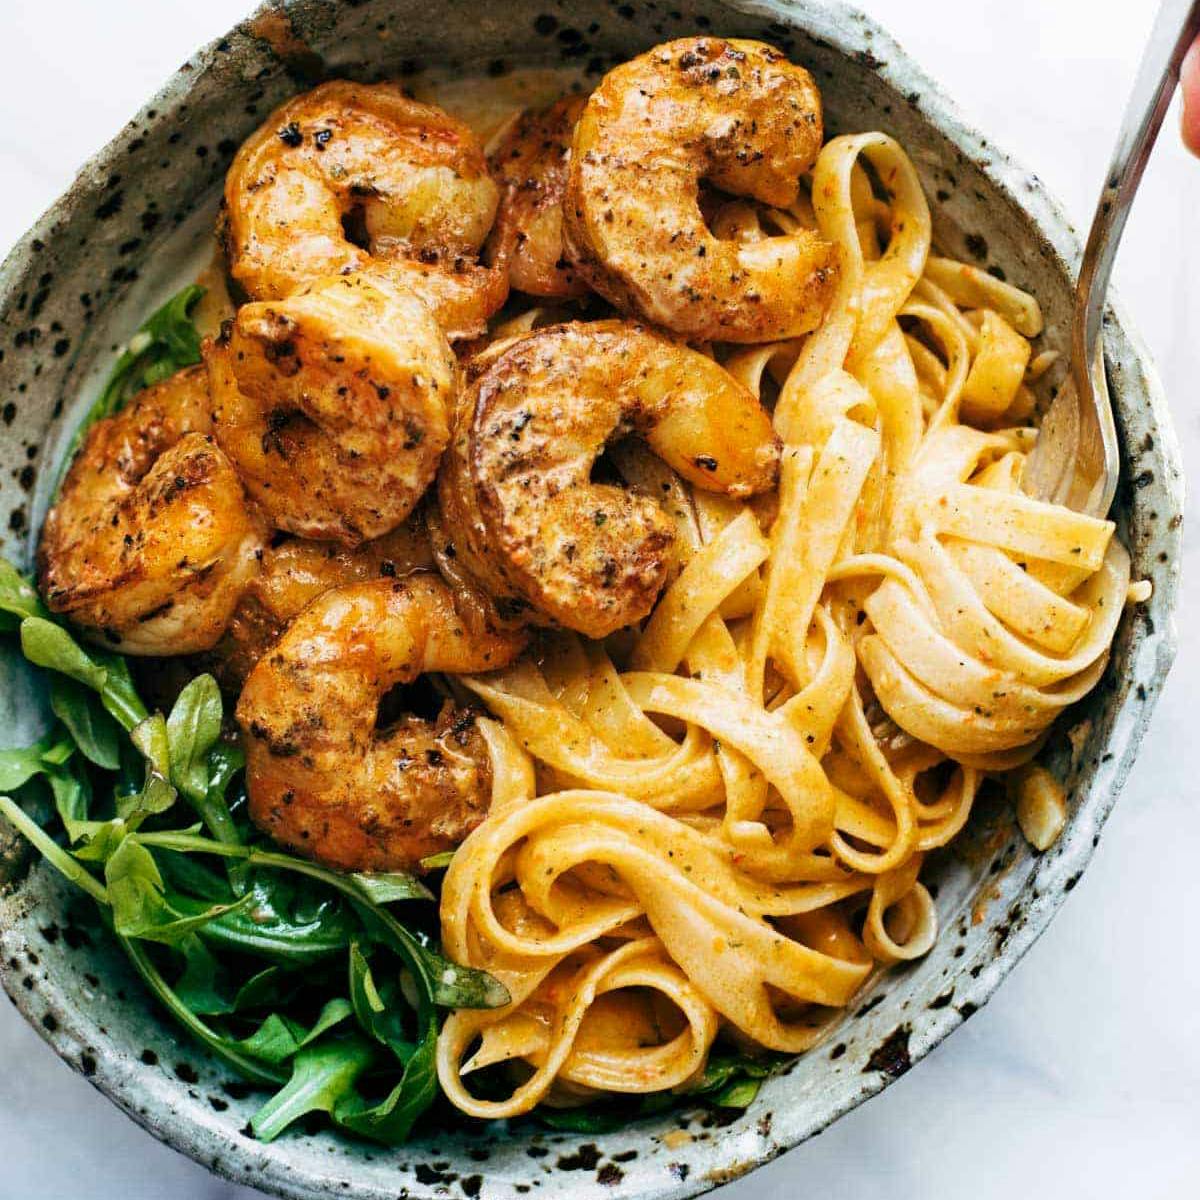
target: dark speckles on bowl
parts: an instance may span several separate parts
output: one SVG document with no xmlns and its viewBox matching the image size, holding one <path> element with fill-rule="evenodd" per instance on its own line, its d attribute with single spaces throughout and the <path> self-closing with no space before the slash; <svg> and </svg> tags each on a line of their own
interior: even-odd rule
<svg viewBox="0 0 1200 1200">
<path fill-rule="evenodd" d="M 979 809 L 965 849 L 931 862 L 944 934 L 926 960 L 884 978 L 796 1069 L 767 1081 L 750 1110 L 717 1116 L 694 1109 L 651 1116 L 602 1138 L 548 1134 L 530 1120 L 496 1132 L 425 1126 L 402 1152 L 390 1152 L 303 1128 L 265 1146 L 251 1139 L 246 1123 L 260 1099 L 164 1018 L 80 896 L 41 865 L 26 874 L 27 853 L 7 829 L 0 828 L 0 881 L 13 881 L 0 899 L 0 973 L 15 1003 L 57 1052 L 151 1132 L 223 1175 L 293 1198 L 467 1197 L 490 1200 L 561 1193 L 575 1200 L 678 1200 L 733 1178 L 807 1137 L 890 1082 L 981 1006 L 1074 888 L 1129 768 L 1172 656 L 1182 488 L 1178 452 L 1154 372 L 1119 309 L 1105 323 L 1105 342 L 1127 470 L 1117 512 L 1138 575 L 1154 581 L 1153 598 L 1122 622 L 1106 681 L 1069 720 L 1083 727 L 1074 759 L 1064 737 L 1051 750 L 1072 794 L 1071 820 L 1058 844 L 1041 856 L 1029 852 L 1000 808 Z M 406 77 L 454 61 L 482 74 L 536 62 L 597 71 L 664 38 L 710 29 L 771 40 L 813 71 L 822 88 L 831 132 L 881 127 L 907 146 L 937 207 L 937 236 L 945 247 L 1036 293 L 1048 318 L 1047 347 L 1064 348 L 1077 246 L 1065 218 L 1037 181 L 968 127 L 932 82 L 869 20 L 836 2 L 575 0 L 568 6 L 543 0 L 442 0 L 435 23 L 415 0 L 292 0 L 286 20 L 253 18 L 196 56 L 91 164 L 0 267 L 0 531 L 5 553 L 25 562 L 71 430 L 112 362 L 113 350 L 161 300 L 206 264 L 221 177 L 236 146 L 314 68 L 363 78 Z M 29 673 L 11 656 L 0 661 L 0 727 L 8 741 L 31 740 L 45 720 L 45 700 Z"/>
</svg>

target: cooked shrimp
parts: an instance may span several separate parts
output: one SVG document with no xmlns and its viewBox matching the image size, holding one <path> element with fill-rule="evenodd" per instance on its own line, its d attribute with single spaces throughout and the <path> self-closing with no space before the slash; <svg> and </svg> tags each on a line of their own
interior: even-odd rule
<svg viewBox="0 0 1200 1200">
<path fill-rule="evenodd" d="M 418 571 L 432 572 L 435 568 L 429 538 L 422 520 L 411 518 L 389 534 L 351 549 L 337 543 L 287 537 L 262 551 L 261 570 L 247 588 L 229 622 L 225 634 L 200 665 L 211 671 L 228 691 L 238 692 L 255 664 L 280 635 L 287 624 L 315 598 L 331 588 L 381 578 L 404 578 Z"/>
<path fill-rule="evenodd" d="M 226 339 L 205 344 L 211 377 L 216 437 L 237 467 L 248 490 L 278 528 L 312 538 L 338 540 L 351 545 L 389 532 L 408 516 L 432 480 L 448 437 L 448 409 L 453 400 L 457 367 L 450 346 L 426 306 L 404 287 L 359 273 L 321 281 L 284 300 L 249 303 L 240 309 Z"/>
<path fill-rule="evenodd" d="M 416 294 L 429 308 L 448 339 L 456 343 L 486 334 L 488 319 L 503 306 L 509 292 L 509 282 L 502 256 L 498 256 L 496 265 L 489 268 L 461 258 L 448 263 L 402 259 L 376 264 L 363 271 L 365 277 L 407 288 Z"/>
<path fill-rule="evenodd" d="M 219 639 L 244 589 L 256 574 L 265 526 L 252 512 L 233 466 L 212 438 L 207 379 L 201 366 L 181 372 L 139 394 L 123 411 L 92 426 L 64 481 L 60 497 L 45 520 L 38 554 L 39 586 L 50 608 L 67 616 L 93 638 L 131 655 L 164 655 L 205 650 Z"/>
<path fill-rule="evenodd" d="M 505 187 L 493 236 L 507 251 L 509 282 L 513 288 L 531 295 L 556 298 L 585 295 L 588 289 L 564 254 L 562 235 L 562 202 L 566 184 L 568 159 L 575 124 L 586 103 L 586 96 L 567 96 L 545 109 L 523 112 L 488 157 L 496 180 Z"/>
<path fill-rule="evenodd" d="M 507 289 L 504 267 L 484 268 L 475 261 L 494 219 L 499 194 L 478 140 L 467 126 L 436 107 L 415 102 L 394 85 L 332 81 L 285 103 L 242 145 L 228 173 L 225 186 L 224 237 L 231 273 L 252 299 L 280 300 L 318 278 L 367 268 L 400 273 L 409 287 L 426 286 L 423 297 L 457 336 L 477 336 L 491 312 L 503 303 Z M 352 241 L 346 229 L 357 230 L 366 248 Z M 412 272 L 402 265 L 410 259 L 426 269 Z"/>
<path fill-rule="evenodd" d="M 438 108 L 411 100 L 395 85 L 331 81 L 286 102 L 241 147 L 227 175 L 225 190 L 227 247 L 232 275 L 253 298 L 280 299 L 315 278 L 364 267 L 374 254 L 385 258 L 398 248 L 449 256 L 477 255 L 492 224 L 499 195 L 481 147 L 470 128 Z M 365 233 L 366 250 L 350 242 L 342 222 L 358 222 Z"/>
<path fill-rule="evenodd" d="M 599 638 L 648 614 L 666 578 L 675 533 L 673 521 L 655 501 L 621 487 L 591 482 L 590 471 L 606 443 L 631 433 L 640 434 L 664 461 L 697 487 L 741 497 L 764 491 L 774 486 L 780 450 L 769 417 L 756 398 L 712 359 L 628 322 L 605 321 L 550 326 L 484 355 L 478 376 L 459 401 L 454 436 L 438 480 L 443 531 L 460 565 L 510 613 L 530 609 L 530 619 L 562 626 Z"/>
<path fill-rule="evenodd" d="M 449 588 L 434 576 L 417 575 L 401 580 L 382 579 L 328 590 L 307 606 L 249 676 L 236 709 L 247 754 L 246 776 L 252 819 L 272 837 L 320 861 L 346 870 L 406 869 L 424 857 L 454 847 L 484 818 L 490 800 L 490 758 L 472 712 L 447 706 L 435 723 L 409 715 L 387 728 L 377 729 L 379 705 L 386 692 L 427 672 L 475 673 L 508 664 L 522 648 L 522 637 L 472 629 L 456 613 Z"/>
<path fill-rule="evenodd" d="M 800 177 L 813 163 L 823 140 L 820 96 L 809 74 L 767 44 L 700 36 L 666 43 L 610 71 L 590 98 L 574 132 L 564 208 L 566 246 L 586 282 L 622 309 L 694 340 L 761 342 L 798 336 L 816 327 L 832 294 L 836 274 L 835 249 L 817 233 L 806 230 L 749 243 L 718 240 L 706 226 L 698 202 L 700 182 L 777 207 L 786 207 L 797 199 Z"/>
</svg>

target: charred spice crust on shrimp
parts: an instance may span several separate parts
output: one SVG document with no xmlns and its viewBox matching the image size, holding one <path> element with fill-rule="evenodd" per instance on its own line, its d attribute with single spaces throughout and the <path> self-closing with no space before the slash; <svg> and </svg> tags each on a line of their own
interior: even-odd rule
<svg viewBox="0 0 1200 1200">
<path fill-rule="evenodd" d="M 284 103 L 242 147 L 228 172 L 220 228 L 233 278 L 253 300 L 283 300 L 319 278 L 364 270 L 413 291 L 429 306 L 450 340 L 479 336 L 508 293 L 506 264 L 483 265 L 477 260 L 495 216 L 500 193 L 474 131 L 441 109 L 414 101 L 394 84 L 361 84 L 337 79 Z M 357 245 L 346 233 L 347 224 L 357 230 Z"/>
<path fill-rule="evenodd" d="M 801 175 L 814 164 L 823 136 L 820 96 L 809 74 L 760 41 L 687 38 L 661 45 L 610 71 L 591 96 L 575 127 L 563 212 L 566 249 L 586 282 L 621 309 L 689 339 L 755 343 L 799 336 L 817 327 L 832 297 L 838 271 L 834 248 L 821 234 L 810 230 L 748 244 L 719 240 L 707 227 L 699 203 L 700 182 L 783 209 L 796 200 Z"/>
<path fill-rule="evenodd" d="M 626 488 L 591 482 L 590 470 L 607 443 L 635 432 L 676 472 L 701 489 L 743 498 L 772 488 L 779 463 L 779 442 L 759 401 L 712 359 L 631 322 L 603 321 L 555 326 L 538 331 L 483 356 L 459 406 L 455 434 L 439 477 L 440 542 L 449 539 L 456 547 L 456 562 L 504 607 L 538 623 L 556 624 L 598 639 L 647 615 L 666 580 L 675 528 L 660 504 Z"/>
<path fill-rule="evenodd" d="M 355 544 L 388 533 L 409 515 L 433 479 L 449 436 L 448 422 L 457 386 L 458 367 L 450 346 L 427 306 L 413 292 L 385 278 L 356 273 L 322 280 L 283 301 L 265 301 L 243 306 L 220 338 L 203 346 L 212 386 L 214 431 L 218 442 L 235 463 L 249 491 L 277 528 L 306 537 Z"/>
<path fill-rule="evenodd" d="M 221 636 L 243 592 L 259 569 L 258 557 L 267 530 L 250 504 L 232 462 L 214 441 L 207 377 L 202 367 L 192 367 L 146 389 L 124 410 L 93 425 L 65 478 L 58 499 L 46 517 L 38 549 L 38 584 L 51 610 L 66 615 L 93 640 L 131 655 L 166 655 L 208 650 Z"/>
<path fill-rule="evenodd" d="M 486 745 L 476 730 L 474 712 L 447 705 L 435 723 L 408 715 L 382 730 L 376 728 L 380 702 L 389 690 L 429 672 L 481 672 L 509 664 L 525 645 L 524 635 L 472 628 L 457 614 L 449 588 L 437 577 L 417 574 L 404 579 L 381 579 L 328 590 L 307 606 L 251 672 L 238 703 L 237 718 L 245 740 L 251 815 L 274 838 L 329 865 L 360 871 L 407 869 L 429 856 L 455 847 L 487 814 L 490 794 L 490 766 Z"/>
</svg>

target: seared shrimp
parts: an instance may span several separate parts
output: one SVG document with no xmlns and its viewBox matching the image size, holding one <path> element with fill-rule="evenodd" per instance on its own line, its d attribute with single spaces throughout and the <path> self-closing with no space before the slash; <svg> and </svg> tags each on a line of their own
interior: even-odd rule
<svg viewBox="0 0 1200 1200">
<path fill-rule="evenodd" d="M 668 465 L 699 488 L 744 497 L 774 486 L 780 450 L 769 417 L 756 398 L 712 359 L 628 322 L 603 321 L 562 325 L 540 330 L 484 356 L 479 375 L 460 399 L 454 435 L 438 479 L 443 532 L 459 564 L 510 613 L 530 609 L 529 618 L 599 638 L 648 614 L 666 578 L 675 533 L 673 522 L 656 502 L 620 487 L 591 482 L 590 471 L 606 443 L 630 433 L 640 434 Z"/>
<path fill-rule="evenodd" d="M 460 258 L 447 265 L 436 260 L 399 259 L 374 265 L 364 270 L 364 277 L 409 289 L 426 304 L 449 340 L 456 343 L 481 336 L 487 332 L 487 320 L 503 306 L 509 292 L 508 276 L 502 259 L 498 257 L 496 266 L 486 267 Z"/>
<path fill-rule="evenodd" d="M 507 288 L 504 270 L 483 268 L 475 261 L 493 222 L 499 194 L 478 141 L 468 127 L 440 109 L 413 101 L 394 85 L 331 81 L 285 103 L 243 144 L 228 173 L 225 186 L 224 237 L 231 273 L 252 299 L 282 299 L 318 278 L 368 268 L 394 271 L 411 287 L 425 289 L 421 294 L 451 331 L 465 337 L 479 334 L 488 315 L 503 303 Z M 365 248 L 352 241 L 346 229 L 357 230 Z"/>
<path fill-rule="evenodd" d="M 506 253 L 510 286 L 534 296 L 557 298 L 585 295 L 588 289 L 565 254 L 562 237 L 562 202 L 565 189 L 570 147 L 576 122 L 586 103 L 585 96 L 567 96 L 545 109 L 528 111 L 520 116 L 488 157 L 496 180 L 505 187 L 493 235 Z"/>
<path fill-rule="evenodd" d="M 305 609 L 249 675 L 236 711 L 247 751 L 246 777 L 252 818 L 261 828 L 286 845 L 334 867 L 357 870 L 403 869 L 458 844 L 485 816 L 490 796 L 490 758 L 472 712 L 447 706 L 435 723 L 409 715 L 389 727 L 377 730 L 378 709 L 386 692 L 429 671 L 475 672 L 508 664 L 522 648 L 522 637 L 471 629 L 456 613 L 448 587 L 434 576 L 418 575 L 402 580 L 383 579 L 327 590 Z"/>
<path fill-rule="evenodd" d="M 212 439 L 207 381 L 202 366 L 188 369 L 142 392 L 123 411 L 92 426 L 64 481 L 60 497 L 45 520 L 38 554 L 39 586 L 50 608 L 66 615 L 93 638 L 131 655 L 164 655 L 206 650 L 219 639 L 246 586 L 257 572 L 264 527 L 250 509 L 233 465 Z"/>
<path fill-rule="evenodd" d="M 767 44 L 702 36 L 665 43 L 610 71 L 592 95 L 575 128 L 564 208 L 565 243 L 586 282 L 619 307 L 696 341 L 762 342 L 797 336 L 816 328 L 831 297 L 836 275 L 834 247 L 818 234 L 808 230 L 749 243 L 718 240 L 706 226 L 698 201 L 700 182 L 777 207 L 786 207 L 797 199 L 800 175 L 812 165 L 823 141 L 820 96 L 809 74 Z"/>
<path fill-rule="evenodd" d="M 457 365 L 448 343 L 426 306 L 405 288 L 361 273 L 321 281 L 283 301 L 263 301 L 242 306 L 226 337 L 204 347 L 211 376 L 216 439 L 237 466 L 247 488 L 278 528 L 312 538 L 338 540 L 350 545 L 387 533 L 407 517 L 432 480 L 448 437 L 448 410 L 453 401 Z"/>
<path fill-rule="evenodd" d="M 286 102 L 241 147 L 226 177 L 226 237 L 231 273 L 252 297 L 279 299 L 316 278 L 364 267 L 374 255 L 386 258 L 397 249 L 451 256 L 477 255 L 492 224 L 499 195 L 480 144 L 467 126 L 438 108 L 413 101 L 394 85 L 331 81 Z M 342 222 L 360 222 L 368 249 L 353 244 L 346 235 Z"/>
<path fill-rule="evenodd" d="M 262 551 L 260 573 L 251 581 L 218 644 L 203 658 L 202 667 L 212 672 L 229 692 L 238 692 L 256 663 L 281 634 L 288 623 L 316 597 L 335 587 L 382 578 L 404 578 L 419 571 L 434 572 L 435 564 L 424 522 L 412 517 L 391 533 L 351 549 L 337 543 L 287 537 Z"/>
</svg>

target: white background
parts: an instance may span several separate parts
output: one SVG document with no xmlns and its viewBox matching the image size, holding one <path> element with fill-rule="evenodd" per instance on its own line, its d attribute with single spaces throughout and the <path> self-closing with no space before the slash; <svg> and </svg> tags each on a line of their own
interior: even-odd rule
<svg viewBox="0 0 1200 1200">
<path fill-rule="evenodd" d="M 1052 927 L 983 1011 L 915 1070 L 817 1139 L 722 1193 L 722 1200 L 790 1200 L 794 1197 L 900 1200 L 1195 1196 L 1200 1193 L 1200 956 L 1197 951 L 1200 743 L 1194 690 L 1200 681 L 1200 599 L 1193 591 L 1180 606 L 1180 653 L 1137 766 L 1091 867 Z M 1043 177 L 1080 225 L 1086 225 L 1151 15 L 1152 0 L 860 0 L 947 89 L 985 132 Z M 0 249 L 7 247 L 68 184 L 79 165 L 103 144 L 189 54 L 241 18 L 252 0 L 0 0 Z M 258 1194 L 226 1184 L 150 1139 L 51 1053 L 8 1005 L 0 1005 L 0 1197 L 143 1200 L 248 1200 Z M 1194 381 L 1200 363 L 1200 165 L 1180 148 L 1173 115 L 1151 165 L 1126 234 L 1117 275 L 1124 299 L 1158 360 L 1190 469 L 1200 460 L 1200 426 Z M 1186 584 L 1196 552 L 1195 508 L 1188 504 Z"/>
</svg>

